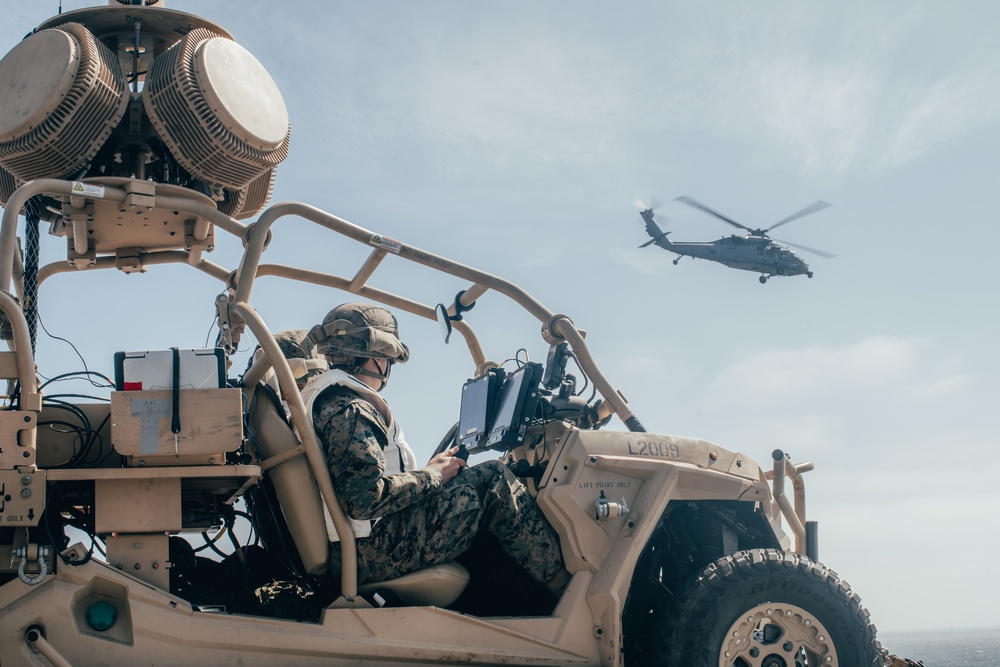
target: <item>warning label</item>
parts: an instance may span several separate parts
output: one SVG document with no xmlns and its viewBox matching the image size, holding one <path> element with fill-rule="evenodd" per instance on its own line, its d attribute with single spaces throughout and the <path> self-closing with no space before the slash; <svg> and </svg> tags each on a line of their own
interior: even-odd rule
<svg viewBox="0 0 1000 667">
<path fill-rule="evenodd" d="M 106 189 L 105 186 L 74 181 L 72 183 L 71 190 L 73 194 L 97 198 L 104 198 Z"/>
<path fill-rule="evenodd" d="M 403 243 L 382 235 L 374 234 L 370 239 L 369 243 L 372 245 L 398 255 Z"/>
</svg>

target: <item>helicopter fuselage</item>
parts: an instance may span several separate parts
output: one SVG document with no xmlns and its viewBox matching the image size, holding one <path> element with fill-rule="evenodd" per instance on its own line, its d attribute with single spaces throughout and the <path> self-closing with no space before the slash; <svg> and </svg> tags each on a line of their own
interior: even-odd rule
<svg viewBox="0 0 1000 667">
<path fill-rule="evenodd" d="M 646 224 L 646 229 L 651 238 L 650 242 L 679 256 L 673 261 L 676 265 L 682 255 L 717 262 L 732 268 L 760 273 L 762 283 L 769 276 L 777 275 L 782 276 L 806 275 L 811 278 L 812 274 L 807 263 L 792 251 L 768 238 L 751 234 L 743 236 L 733 235 L 709 242 L 671 242 L 668 238 L 669 232 L 663 232 L 653 219 L 652 210 L 644 210 L 641 214 Z"/>
<path fill-rule="evenodd" d="M 759 237 L 734 235 L 709 242 L 666 242 L 662 247 L 681 256 L 686 256 L 718 262 L 733 268 L 757 272 L 767 275 L 794 276 L 810 273 L 808 265 L 792 251 L 771 241 Z"/>
</svg>

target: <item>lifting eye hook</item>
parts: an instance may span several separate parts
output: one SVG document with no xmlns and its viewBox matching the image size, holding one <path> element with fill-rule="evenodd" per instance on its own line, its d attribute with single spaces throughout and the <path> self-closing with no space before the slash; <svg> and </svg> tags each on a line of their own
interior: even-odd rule
<svg viewBox="0 0 1000 667">
<path fill-rule="evenodd" d="M 12 557 L 20 557 L 20 562 L 17 570 L 19 579 L 27 585 L 33 585 L 41 582 L 48 572 L 45 558 L 49 555 L 50 551 L 49 547 L 45 546 L 41 546 L 37 547 L 37 562 L 39 567 L 39 571 L 37 575 L 33 577 L 29 577 L 25 572 L 26 567 L 29 560 L 29 546 L 25 545 L 17 548 L 12 551 Z"/>
</svg>

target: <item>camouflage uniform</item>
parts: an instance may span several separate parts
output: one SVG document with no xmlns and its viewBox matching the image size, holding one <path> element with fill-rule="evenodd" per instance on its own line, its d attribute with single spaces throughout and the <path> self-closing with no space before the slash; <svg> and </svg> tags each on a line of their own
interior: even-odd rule
<svg viewBox="0 0 1000 667">
<path fill-rule="evenodd" d="M 558 538 L 525 488 L 501 462 L 493 461 L 462 469 L 455 478 L 443 486 L 440 471 L 429 468 L 388 475 L 383 451 L 388 441 L 388 427 L 382 415 L 367 401 L 346 387 L 332 386 L 319 396 L 313 408 L 314 427 L 326 453 L 335 489 L 349 517 L 356 519 L 379 519 L 373 526 L 371 536 L 357 539 L 359 582 L 382 581 L 434 564 L 448 561 L 468 550 L 480 529 L 489 530 L 504 548 L 533 578 L 545 584 L 564 572 Z M 340 572 L 341 544 L 331 544 L 331 573 Z"/>
</svg>

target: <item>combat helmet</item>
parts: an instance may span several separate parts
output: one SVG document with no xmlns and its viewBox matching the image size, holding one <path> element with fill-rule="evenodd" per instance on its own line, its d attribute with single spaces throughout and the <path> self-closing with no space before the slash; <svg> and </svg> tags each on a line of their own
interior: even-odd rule
<svg viewBox="0 0 1000 667">
<path fill-rule="evenodd" d="M 409 351 L 399 338 L 397 321 L 394 315 L 383 307 L 366 303 L 347 303 L 336 307 L 327 314 L 321 323 L 313 327 L 309 332 L 307 339 L 316 346 L 316 351 L 325 356 L 332 366 L 350 366 L 358 359 L 371 357 L 388 359 L 395 363 L 405 363 L 409 357 Z"/>
<path fill-rule="evenodd" d="M 283 330 L 273 335 L 283 355 L 287 359 L 319 359 L 320 355 L 316 352 L 314 343 L 308 340 L 309 331 L 302 329 Z"/>
<path fill-rule="evenodd" d="M 308 337 L 310 331 L 302 329 L 283 330 L 273 335 L 283 356 L 289 360 L 293 373 L 300 385 L 304 385 L 309 379 L 324 372 L 330 368 L 325 358 L 316 351 L 315 345 Z M 292 360 L 303 360 L 296 362 Z"/>
</svg>

